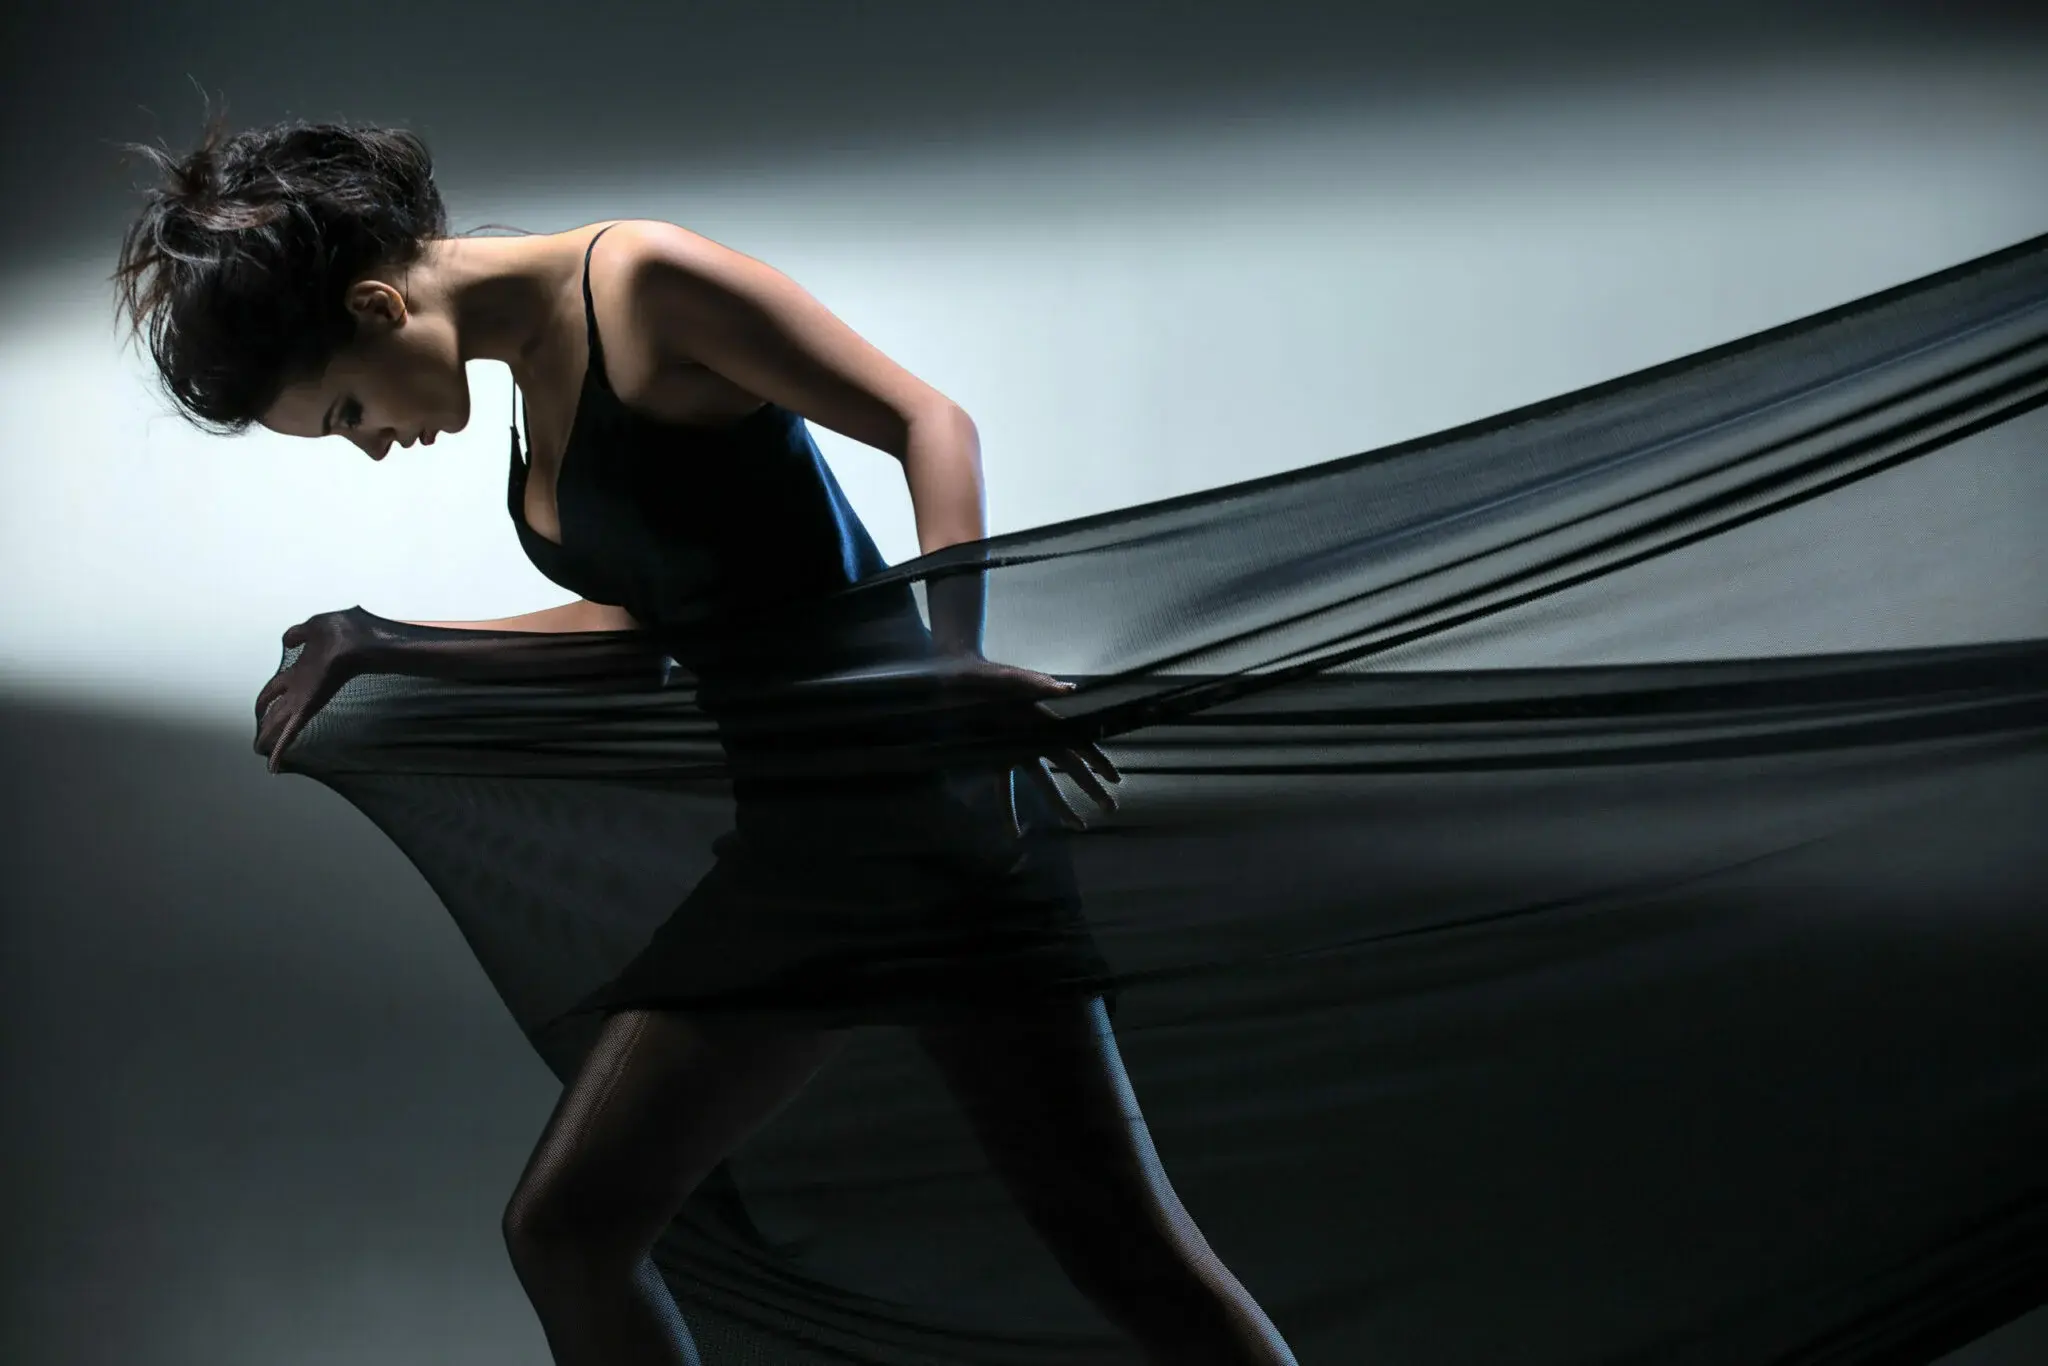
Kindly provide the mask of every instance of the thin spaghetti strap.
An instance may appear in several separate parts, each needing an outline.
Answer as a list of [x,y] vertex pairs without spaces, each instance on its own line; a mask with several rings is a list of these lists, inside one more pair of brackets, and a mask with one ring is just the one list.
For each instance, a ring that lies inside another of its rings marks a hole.
[[526,469],[527,462],[520,434],[519,420],[520,392],[515,375],[511,381],[512,414],[509,428],[511,460],[514,479],[518,479]]
[[604,364],[603,351],[595,317],[594,302],[590,285],[590,258],[597,241],[616,224],[609,224],[594,235],[586,248],[583,276],[583,295],[585,304],[588,348],[587,372],[606,392],[610,390]]
[[[617,224],[609,224],[593,236],[586,249],[582,283],[585,306],[588,354],[586,373],[609,392],[609,385],[605,372],[602,347],[597,328],[589,276],[591,255],[597,240]],[[511,446],[514,463],[521,469],[527,468],[527,462],[520,434],[520,410],[522,397],[515,378],[512,384]]]

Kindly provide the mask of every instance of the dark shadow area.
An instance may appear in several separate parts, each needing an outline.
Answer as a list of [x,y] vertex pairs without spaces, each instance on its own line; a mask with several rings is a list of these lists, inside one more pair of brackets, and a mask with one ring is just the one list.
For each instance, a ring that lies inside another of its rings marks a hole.
[[0,248],[12,258],[85,260],[108,254],[133,192],[111,144],[126,140],[194,141],[202,89],[225,97],[239,127],[285,117],[391,122],[425,133],[459,187],[562,186],[583,175],[640,169],[672,179],[800,161],[857,168],[867,156],[949,152],[1012,139],[1135,134],[1263,120],[1334,105],[1387,109],[1564,91],[1594,80],[1654,80],[1675,72],[1967,51],[2011,54],[2048,36],[2040,17],[2020,5],[1932,3],[1738,3],[1649,8],[1607,0],[1529,6],[1502,0],[1381,0],[1359,7],[1290,0],[1258,5],[1045,0],[1030,5],[963,6],[920,0],[856,6],[726,0],[667,10],[636,5],[514,4],[370,3],[341,10],[263,5],[13,6],[0,47],[0,187],[12,207],[0,223]]
[[7,1172],[6,1300],[0,1357],[20,1366],[119,1360],[143,1364],[297,1360],[314,1338],[356,1344],[364,1358],[542,1362],[546,1355],[498,1239],[498,1215],[557,1089],[495,997],[441,907],[402,855],[345,803],[309,782],[270,780],[242,737],[209,727],[11,703],[0,713],[0,753],[11,793],[0,853],[0,964],[7,1101],[0,1131],[0,1170]]

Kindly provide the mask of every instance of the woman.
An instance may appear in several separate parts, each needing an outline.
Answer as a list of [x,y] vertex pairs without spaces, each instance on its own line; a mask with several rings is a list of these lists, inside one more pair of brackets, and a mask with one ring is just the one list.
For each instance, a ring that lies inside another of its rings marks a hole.
[[[981,586],[972,575],[932,581],[928,632],[908,591],[871,597],[842,591],[885,566],[803,428],[812,419],[902,461],[924,553],[985,536],[976,428],[956,404],[891,362],[775,270],[672,224],[629,219],[527,238],[451,238],[424,144],[402,131],[294,123],[225,137],[218,119],[187,158],[139,147],[167,176],[127,235],[116,275],[123,305],[182,411],[210,430],[344,436],[374,459],[468,424],[467,359],[501,360],[530,398],[528,455],[515,443],[507,505],[526,553],[579,601],[495,622],[393,623],[356,609],[314,617],[285,634],[302,652],[259,695],[257,748],[277,767],[298,731],[351,674],[372,671],[509,679],[503,653],[475,647],[512,633],[589,633],[590,651],[568,666],[614,677],[672,656],[693,670],[730,756],[737,820],[715,867],[629,966],[586,1004],[605,1013],[602,1032],[547,1123],[504,1218],[510,1252],[558,1362],[613,1366],[696,1361],[691,1339],[649,1250],[694,1187],[832,1056],[850,1024],[889,1017],[892,1000],[915,997],[917,1032],[1010,1190],[1074,1283],[1157,1362],[1292,1362],[1273,1324],[1207,1246],[1165,1179],[1121,1066],[1064,857],[1048,823],[1075,818],[1035,759],[1018,785],[1005,768],[793,777],[768,704],[778,681],[915,664],[954,695],[1036,701],[1069,685],[979,657]],[[811,954],[761,966],[836,907],[857,918],[872,904],[907,905],[954,936],[946,959],[910,982],[843,955]],[[1039,746],[1093,800],[1110,807],[1115,769],[1092,743]],[[878,854],[934,832],[952,843],[944,857]]]

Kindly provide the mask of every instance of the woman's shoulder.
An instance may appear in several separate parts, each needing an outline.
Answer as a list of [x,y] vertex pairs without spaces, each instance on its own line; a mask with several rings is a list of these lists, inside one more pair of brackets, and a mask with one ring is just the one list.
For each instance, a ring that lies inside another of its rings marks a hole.
[[584,235],[590,286],[590,308],[603,351],[607,384],[626,406],[654,418],[678,423],[716,425],[752,411],[763,400],[705,365],[699,343],[706,324],[696,291],[680,280],[727,290],[732,271],[767,270],[758,262],[678,224],[656,219],[601,220],[571,232]]
[[587,246],[602,237],[593,254],[593,271],[599,270],[598,262],[609,258],[615,270],[622,266],[654,260],[686,265],[694,260],[711,261],[721,257],[751,260],[730,247],[688,227],[667,220],[644,218],[597,220],[562,234]]
[[609,358],[613,328],[635,348],[612,372],[619,396],[638,395],[649,413],[690,411],[693,420],[712,412],[734,417],[769,399],[810,421],[902,459],[911,423],[922,413],[965,416],[951,400],[882,354],[798,284],[767,264],[679,225],[647,218],[612,221],[592,265],[594,308]]
[[610,386],[623,397],[633,397],[660,376],[664,347],[647,305],[649,267],[691,233],[680,225],[652,219],[614,219],[594,221],[564,235],[578,243],[589,304],[601,342]]

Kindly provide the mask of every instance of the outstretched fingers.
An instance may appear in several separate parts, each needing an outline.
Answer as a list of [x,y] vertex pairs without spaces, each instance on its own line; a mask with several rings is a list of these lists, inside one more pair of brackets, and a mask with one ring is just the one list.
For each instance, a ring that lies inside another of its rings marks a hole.
[[1027,761],[1023,766],[1031,779],[1046,796],[1058,813],[1063,824],[1070,829],[1078,831],[1086,828],[1086,820],[1046,767],[1048,759],[1066,773],[1103,811],[1114,812],[1117,808],[1116,798],[1074,751],[1063,750]]
[[[280,668],[260,690],[255,699],[254,708],[255,717],[260,722],[269,706],[292,685],[291,675],[294,665]],[[308,638],[306,622],[301,622],[286,629],[282,634],[281,640],[284,647],[291,648],[305,644]]]
[[289,670],[279,670],[262,688],[256,697],[254,710],[256,719],[261,722],[267,709],[289,686],[287,678]]
[[287,705],[276,708],[274,712],[266,716],[259,726],[254,746],[256,752],[268,758],[268,769],[273,774],[279,771],[282,757],[286,747],[299,728],[302,719]]
[[[1057,813],[1062,825],[1071,830],[1077,831],[1085,829],[1085,821],[1052,777],[1041,759],[1034,758],[1021,765],[1032,781],[1047,798]],[[1021,822],[1018,822],[1018,833],[1021,834]]]
[[1095,742],[1089,741],[1074,747],[1074,751],[1097,773],[1112,783],[1121,783],[1122,774],[1108,754]]
[[[1098,775],[1093,758],[1087,751],[1096,749],[1093,744],[1050,751],[1046,757],[1073,780],[1098,806],[1107,811],[1115,811],[1117,804],[1116,797]],[[1111,781],[1120,781],[1120,776],[1108,762],[1106,756],[1100,756],[1102,766],[1106,766]]]
[[293,718],[286,726],[268,751],[268,770],[272,775],[280,772],[282,759],[287,746],[299,728],[298,718]]

